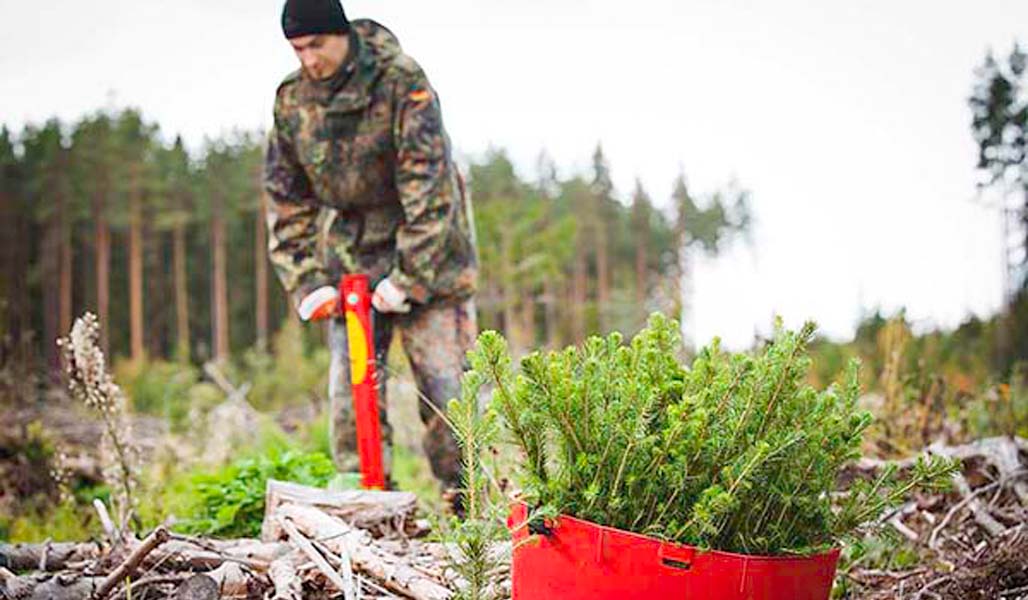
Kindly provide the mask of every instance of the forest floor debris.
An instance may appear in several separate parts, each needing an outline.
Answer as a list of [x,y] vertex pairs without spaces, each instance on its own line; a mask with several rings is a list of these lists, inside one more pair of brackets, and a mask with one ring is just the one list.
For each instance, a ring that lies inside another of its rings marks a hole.
[[[347,599],[409,598],[417,600],[444,600],[452,597],[462,584],[449,565],[448,550],[443,543],[426,540],[427,525],[415,518],[416,497],[409,492],[350,491],[334,492],[271,480],[269,485],[262,539],[219,540],[179,535],[159,526],[142,540],[128,533],[112,544],[108,542],[0,545],[0,597],[7,599],[78,598],[106,599],[127,597],[148,599],[267,598],[288,599],[343,597]],[[509,577],[504,574],[500,589],[510,590]]]
[[[462,585],[450,565],[447,546],[424,537],[429,527],[415,516],[416,498],[408,492],[329,491],[273,481],[269,482],[262,539],[221,540],[178,535],[159,528],[142,540],[130,535],[113,544],[106,541],[0,545],[0,598],[120,598],[131,588],[133,598],[330,598],[389,598],[440,599],[451,598]],[[958,477],[967,483],[942,494],[919,495],[884,520],[918,549],[919,564],[904,570],[884,570],[855,563],[844,573],[850,597],[931,599],[998,598],[1007,600],[1028,598],[1028,508],[1015,490],[1028,474],[1028,442],[1019,438],[992,438],[961,446],[932,446],[928,451],[962,459],[963,470]],[[871,476],[885,461],[863,460],[851,467],[850,477]],[[500,575],[500,588],[510,594],[509,572]],[[997,532],[982,522],[993,522],[1003,528]],[[976,510],[989,516],[990,521],[975,517]]]
[[[954,488],[946,494],[919,495],[894,514],[885,516],[885,522],[916,548],[919,562],[914,568],[895,571],[852,565],[845,574],[854,597],[880,599],[895,598],[944,599],[1028,599],[1028,503],[1024,495],[1024,483],[1028,481],[1028,440],[1006,436],[985,439],[959,446],[931,445],[928,452],[960,459],[964,468],[954,476]],[[886,465],[887,461],[863,459],[848,472],[850,476],[866,475]],[[900,468],[909,467],[911,460],[896,461]]]

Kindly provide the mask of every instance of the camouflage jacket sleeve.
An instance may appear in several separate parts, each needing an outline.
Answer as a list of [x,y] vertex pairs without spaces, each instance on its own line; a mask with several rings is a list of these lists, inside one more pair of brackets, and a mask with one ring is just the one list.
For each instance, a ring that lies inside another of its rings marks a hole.
[[399,198],[405,217],[396,234],[398,261],[389,278],[415,302],[426,302],[436,276],[436,269],[442,262],[447,251],[447,238],[451,233],[451,213],[459,207],[460,199],[454,167],[451,161],[449,141],[443,127],[439,102],[424,73],[415,66],[397,87],[397,108],[393,134],[397,150],[396,173],[395,177]]
[[314,198],[308,178],[296,159],[292,136],[287,122],[281,115],[281,95],[276,102],[274,123],[269,138],[264,171],[264,185],[268,195],[267,213],[269,256],[279,278],[296,305],[305,295],[329,281],[326,272],[318,256],[317,241],[317,224],[320,208]]

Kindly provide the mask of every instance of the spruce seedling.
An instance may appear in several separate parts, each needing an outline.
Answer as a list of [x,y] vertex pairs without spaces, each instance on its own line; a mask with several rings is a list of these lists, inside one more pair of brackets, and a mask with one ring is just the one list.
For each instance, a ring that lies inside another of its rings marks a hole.
[[819,391],[804,382],[811,363],[805,351],[816,330],[812,322],[795,331],[787,331],[778,322],[773,339],[756,354],[725,353],[717,340],[699,352],[690,369],[677,362],[682,348],[675,322],[656,313],[646,328],[627,343],[620,334],[590,338],[580,347],[525,356],[516,373],[505,340],[493,331],[480,335],[473,368],[464,385],[478,389],[486,380],[496,388],[492,404],[523,459],[517,476],[528,504],[602,524],[694,546],[762,555],[816,552],[835,545],[917,488],[939,485],[955,467],[949,460],[925,459],[905,479],[887,471],[876,481],[855,484],[841,504],[832,504],[837,475],[843,465],[859,456],[862,437],[873,419],[856,405],[858,393],[857,363],[851,364],[842,382]]
[[488,380],[486,367],[499,365],[503,362],[499,356],[486,357],[481,348],[468,354],[473,369],[462,378],[461,398],[449,401],[447,416],[461,451],[463,485],[461,491],[465,513],[463,520],[455,516],[451,521],[445,538],[456,550],[450,564],[466,583],[455,596],[459,600],[487,600],[500,597],[498,588],[492,584],[497,572],[504,567],[506,560],[498,550],[498,545],[507,538],[502,504],[493,499],[499,493],[486,471],[483,458],[496,441],[499,433],[499,422],[495,412],[480,405],[479,398],[483,387]]

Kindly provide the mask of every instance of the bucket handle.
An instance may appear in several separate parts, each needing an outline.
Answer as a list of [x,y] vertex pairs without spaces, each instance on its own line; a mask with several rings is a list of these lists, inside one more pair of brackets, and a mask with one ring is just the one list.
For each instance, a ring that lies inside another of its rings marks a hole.
[[678,570],[687,571],[691,569],[692,563],[695,553],[695,549],[691,547],[662,543],[658,550],[658,559],[662,566]]

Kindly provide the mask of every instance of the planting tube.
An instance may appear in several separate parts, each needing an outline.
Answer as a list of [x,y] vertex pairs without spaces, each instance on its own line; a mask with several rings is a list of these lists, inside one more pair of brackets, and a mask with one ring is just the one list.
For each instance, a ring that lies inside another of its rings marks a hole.
[[378,404],[378,383],[371,313],[371,296],[368,276],[361,274],[343,275],[340,281],[339,290],[345,318],[349,352],[352,395],[356,422],[357,444],[361,474],[361,485],[366,489],[384,489],[385,485]]

